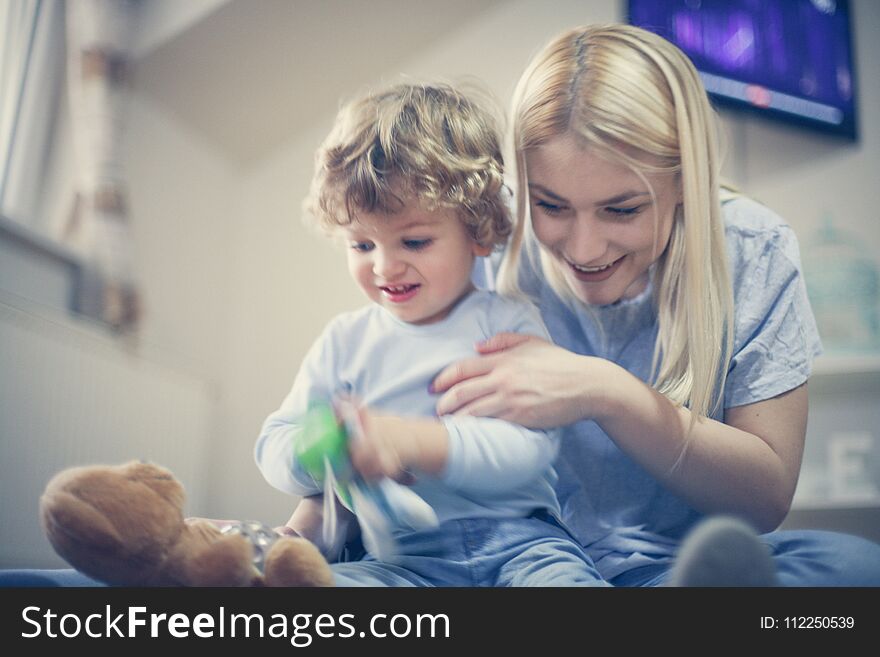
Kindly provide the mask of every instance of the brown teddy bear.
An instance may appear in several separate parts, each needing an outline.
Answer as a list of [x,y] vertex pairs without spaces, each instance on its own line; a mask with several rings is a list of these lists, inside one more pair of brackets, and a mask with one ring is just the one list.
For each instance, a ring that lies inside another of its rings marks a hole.
[[131,462],[118,466],[99,465],[73,468],[60,472],[48,484],[40,502],[41,519],[47,536],[57,553],[81,572],[109,584],[133,586],[331,586],[333,581],[329,566],[316,547],[305,539],[288,536],[283,537],[257,523],[237,523],[222,530],[206,520],[186,521],[183,516],[184,488],[169,470],[150,463]]

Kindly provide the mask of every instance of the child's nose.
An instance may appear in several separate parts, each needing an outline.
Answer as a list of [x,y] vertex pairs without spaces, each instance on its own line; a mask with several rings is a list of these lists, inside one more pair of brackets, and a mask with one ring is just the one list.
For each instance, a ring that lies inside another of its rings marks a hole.
[[375,257],[373,267],[374,274],[386,280],[391,280],[403,274],[406,268],[404,261],[393,254],[394,253],[378,252]]

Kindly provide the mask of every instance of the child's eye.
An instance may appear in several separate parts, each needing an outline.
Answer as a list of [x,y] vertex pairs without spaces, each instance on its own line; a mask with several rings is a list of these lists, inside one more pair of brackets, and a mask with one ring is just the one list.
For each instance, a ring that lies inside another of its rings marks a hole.
[[422,250],[428,247],[433,241],[433,239],[429,238],[423,239],[406,239],[402,240],[404,247],[409,250],[417,251]]
[[552,203],[545,200],[538,199],[534,201],[535,205],[541,209],[545,213],[549,215],[556,215],[560,213],[565,209],[564,206]]
[[609,206],[605,208],[605,211],[612,215],[620,217],[624,217],[636,215],[640,213],[646,205],[642,204],[641,205],[630,207],[617,207]]
[[373,242],[351,242],[350,246],[355,252],[365,253],[373,250],[374,246]]

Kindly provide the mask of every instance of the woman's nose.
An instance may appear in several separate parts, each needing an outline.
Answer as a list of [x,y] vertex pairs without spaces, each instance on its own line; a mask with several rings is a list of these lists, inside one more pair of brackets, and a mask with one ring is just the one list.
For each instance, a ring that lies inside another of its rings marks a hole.
[[572,224],[564,246],[562,250],[566,257],[575,264],[585,265],[604,264],[598,262],[605,254],[609,246],[603,230],[598,223],[587,217],[579,217]]

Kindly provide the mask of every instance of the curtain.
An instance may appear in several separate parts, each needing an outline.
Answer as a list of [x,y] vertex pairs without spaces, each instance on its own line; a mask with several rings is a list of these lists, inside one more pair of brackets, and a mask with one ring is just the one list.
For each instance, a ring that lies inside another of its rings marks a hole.
[[5,208],[4,198],[18,121],[20,114],[20,102],[33,35],[38,3],[26,0],[10,0],[0,4],[0,212]]
[[47,220],[43,205],[46,196],[45,175],[52,153],[53,130],[59,117],[59,101],[64,69],[64,8],[62,0],[3,0],[0,4],[0,211],[6,217],[29,227],[36,232],[46,233]]
[[101,312],[103,320],[119,330],[130,331],[136,327],[139,314],[139,301],[133,273],[131,231],[127,201],[126,179],[123,163],[123,143],[126,109],[129,93],[129,46],[134,25],[136,5],[134,0],[78,0],[66,3],[68,85],[72,139],[75,156],[74,197],[63,239],[80,244],[96,267],[103,281]]

